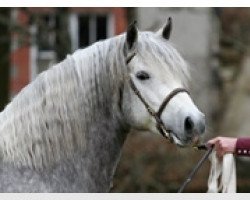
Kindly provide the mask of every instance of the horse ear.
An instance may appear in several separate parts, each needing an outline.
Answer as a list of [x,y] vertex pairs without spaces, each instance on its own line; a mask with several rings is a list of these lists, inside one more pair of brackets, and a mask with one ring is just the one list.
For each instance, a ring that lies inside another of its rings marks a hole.
[[170,17],[169,16],[167,24],[163,27],[164,28],[160,30],[162,37],[168,40],[169,40],[172,28],[172,18]]
[[137,21],[135,21],[129,25],[126,33],[126,43],[125,41],[126,54],[134,53],[136,49],[137,45],[138,37],[138,30],[136,25],[137,23]]

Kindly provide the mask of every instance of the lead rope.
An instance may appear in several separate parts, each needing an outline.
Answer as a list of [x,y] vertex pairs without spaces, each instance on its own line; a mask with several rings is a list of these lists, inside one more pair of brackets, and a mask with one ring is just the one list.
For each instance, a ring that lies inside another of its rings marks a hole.
[[194,176],[198,171],[202,165],[208,158],[210,154],[211,154],[213,150],[213,146],[209,147],[204,146],[206,145],[201,145],[194,148],[197,148],[199,150],[207,150],[206,152],[196,165],[186,179],[179,189],[178,192],[178,193],[182,193],[188,184],[189,183],[193,180],[192,179]]
[[219,192],[226,193],[235,193],[236,191],[236,169],[235,160],[233,154],[229,153],[230,154],[225,154],[222,159],[218,159],[218,158],[215,151],[212,151],[212,153],[210,157],[211,166],[210,171],[208,182],[208,193],[215,193]]
[[192,180],[192,179],[197,172],[205,161],[209,158],[209,159],[211,163],[210,171],[208,181],[208,193],[216,193],[220,192],[225,193],[235,193],[236,191],[236,169],[235,160],[233,154],[225,154],[222,159],[218,159],[218,158],[214,149],[213,150],[213,146],[209,147],[205,145],[200,145],[196,147],[199,150],[207,150],[203,157],[202,157],[193,169],[179,189],[178,192],[179,193],[183,192],[186,187]]

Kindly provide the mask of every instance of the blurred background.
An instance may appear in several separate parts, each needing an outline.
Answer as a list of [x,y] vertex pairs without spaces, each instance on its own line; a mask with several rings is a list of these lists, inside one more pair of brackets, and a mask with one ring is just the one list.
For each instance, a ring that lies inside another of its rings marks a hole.
[[[96,8],[0,8],[0,110],[4,109],[7,103],[26,85],[40,73],[55,63],[61,61],[68,54],[79,48],[83,48],[98,40],[104,39],[121,33],[125,31],[129,23],[136,19],[140,30],[146,30],[157,31],[167,20],[170,15],[173,19],[173,30],[170,39],[190,65],[192,77],[190,85],[191,95],[198,107],[206,114],[207,126],[205,141],[209,138],[219,135],[230,136],[250,136],[250,56],[249,52],[250,40],[250,8],[119,8]],[[112,192],[176,192],[183,181],[204,152],[198,152],[192,149],[181,149],[169,143],[161,137],[148,133],[140,133],[132,131],[129,135],[124,147],[121,159],[115,175]],[[250,159],[237,159],[237,186],[238,192],[250,192]],[[209,169],[209,163],[207,161],[184,192],[206,192]]]

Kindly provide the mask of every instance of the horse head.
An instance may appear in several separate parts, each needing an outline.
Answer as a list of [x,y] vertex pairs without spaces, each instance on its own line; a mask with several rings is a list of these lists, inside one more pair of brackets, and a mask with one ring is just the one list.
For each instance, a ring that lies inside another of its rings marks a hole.
[[156,33],[150,32],[139,32],[135,23],[130,25],[125,35],[124,54],[128,71],[127,87],[128,91],[124,98],[123,109],[127,110],[127,122],[134,128],[140,130],[145,130],[157,133],[161,132],[165,137],[170,137],[173,142],[180,146],[184,146],[196,143],[205,130],[205,116],[195,105],[186,89],[189,78],[189,68],[187,64],[178,52],[169,41],[172,25],[171,17],[169,18],[168,23]]

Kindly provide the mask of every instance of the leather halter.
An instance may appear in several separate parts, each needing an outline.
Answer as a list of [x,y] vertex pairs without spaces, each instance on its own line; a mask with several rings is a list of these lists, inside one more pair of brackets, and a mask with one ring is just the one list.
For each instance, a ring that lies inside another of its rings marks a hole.
[[[177,138],[180,140],[178,136],[165,126],[161,118],[161,116],[165,108],[173,97],[180,93],[184,92],[188,94],[189,96],[189,91],[184,88],[177,88],[170,92],[165,98],[159,108],[157,112],[151,107],[143,97],[139,90],[137,88],[132,79],[131,77],[129,81],[132,89],[136,95],[141,101],[147,110],[150,115],[155,118],[156,123],[156,127],[158,130],[162,135],[164,137],[170,140],[170,142],[173,142],[173,138],[172,134]],[[135,53],[126,60],[126,64],[130,64],[129,63],[136,54]]]

